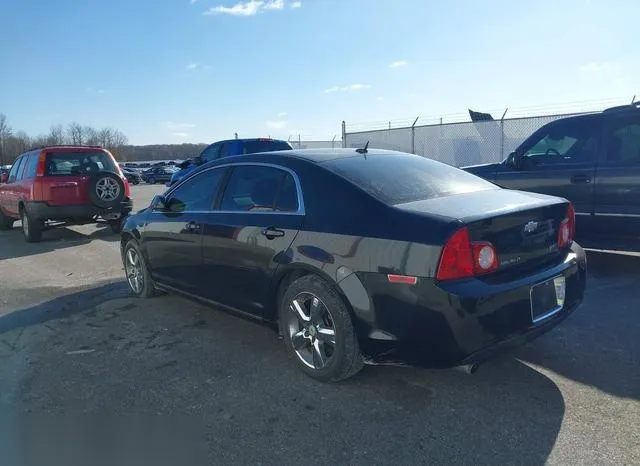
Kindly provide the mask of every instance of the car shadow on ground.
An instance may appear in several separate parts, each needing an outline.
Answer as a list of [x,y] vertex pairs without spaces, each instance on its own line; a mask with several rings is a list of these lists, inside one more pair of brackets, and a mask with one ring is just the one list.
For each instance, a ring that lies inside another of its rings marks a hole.
[[[168,295],[149,300],[117,299],[127,294],[123,281],[73,294],[0,318],[0,393],[1,409],[10,414],[49,412],[109,414],[111,419],[164,415],[169,429],[186,414],[192,423],[202,423],[198,438],[206,437],[207,461],[219,464],[298,464],[310,461],[317,464],[545,464],[554,445],[566,410],[558,387],[545,375],[510,357],[498,357],[472,376],[450,370],[423,370],[394,367],[367,367],[353,379],[337,384],[321,384],[305,376],[296,367],[271,329]],[[124,424],[94,437],[115,439]],[[64,431],[80,431],[89,427],[84,423]],[[171,449],[181,448],[178,442],[170,442]]]
[[640,282],[640,256],[597,251],[587,251],[589,275],[584,303],[564,322],[545,336],[519,349],[516,353],[517,357],[532,364],[546,368],[562,376],[619,397],[640,399],[640,337],[640,320],[638,312],[640,308],[640,294],[637,287]]
[[86,234],[75,230],[77,227],[69,227],[61,226],[49,227],[43,232],[41,241],[36,243],[27,243],[24,238],[21,227],[18,223],[12,230],[0,232],[0,260],[16,258],[39,254],[55,250],[75,247],[82,244],[86,244],[96,240],[111,242],[120,241],[120,234],[114,234],[108,224],[104,223],[99,223],[95,225],[90,233]]

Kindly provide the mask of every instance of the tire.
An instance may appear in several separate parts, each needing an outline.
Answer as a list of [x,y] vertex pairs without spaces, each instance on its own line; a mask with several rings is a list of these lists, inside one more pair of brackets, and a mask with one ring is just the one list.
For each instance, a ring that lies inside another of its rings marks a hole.
[[[125,270],[125,275],[128,285],[130,293],[134,296],[140,298],[150,298],[157,294],[152,281],[147,265],[141,252],[138,244],[135,240],[131,239],[126,244],[123,251],[123,263]],[[134,280],[133,270],[137,268],[135,272],[135,277],[141,279],[141,283]],[[136,267],[136,263],[139,264],[139,268]],[[137,287],[135,283],[140,283]]]
[[15,220],[7,216],[3,213],[1,209],[0,210],[0,231],[12,230]]
[[147,183],[150,184],[154,184],[156,183],[156,179],[154,177],[150,177],[147,179]]
[[39,219],[34,219],[30,216],[25,208],[22,208],[20,214],[21,214],[22,228],[24,236],[26,241],[31,243],[40,242],[42,237],[42,233],[44,228],[44,222]]
[[100,208],[109,208],[117,206],[124,198],[125,194],[123,181],[118,174],[111,172],[98,172],[90,178],[87,188],[89,197],[92,204]]
[[[306,275],[296,280],[288,287],[279,303],[279,323],[289,353],[304,373],[321,382],[337,382],[353,376],[363,368],[364,364],[350,314],[344,300],[326,281],[315,275]],[[315,316],[306,321],[298,317],[298,313],[292,310],[294,299],[298,303],[306,318],[312,317],[311,306],[317,304]],[[332,339],[330,333],[332,329],[334,343],[321,343]],[[324,353],[326,362],[319,358],[320,351]],[[294,345],[294,339],[298,345],[298,351]]]

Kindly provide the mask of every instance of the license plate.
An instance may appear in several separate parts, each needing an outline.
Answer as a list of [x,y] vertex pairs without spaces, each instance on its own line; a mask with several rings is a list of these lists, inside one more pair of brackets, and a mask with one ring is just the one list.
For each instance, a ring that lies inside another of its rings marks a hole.
[[543,320],[558,312],[563,308],[565,299],[566,281],[564,276],[559,276],[534,286],[530,289],[531,312],[533,324]]

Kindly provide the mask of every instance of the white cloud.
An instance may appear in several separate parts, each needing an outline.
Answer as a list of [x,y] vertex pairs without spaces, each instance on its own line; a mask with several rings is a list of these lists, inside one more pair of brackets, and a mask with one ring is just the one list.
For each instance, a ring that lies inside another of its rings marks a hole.
[[198,0],[190,0],[190,4],[192,5],[196,3]]
[[283,112],[279,112],[278,115],[279,117],[283,117],[288,115],[289,114],[285,111],[281,111]]
[[166,128],[172,131],[185,130],[183,129],[194,128],[197,126],[195,124],[187,123],[178,123],[170,121],[169,121],[165,123]]
[[179,139],[185,139],[189,137],[190,135],[189,133],[183,132],[174,132],[170,133],[170,135],[172,138]]
[[394,68],[406,66],[408,65],[408,62],[403,60],[399,60],[391,63],[389,65],[390,68]]
[[340,87],[336,86],[324,90],[325,93],[332,93],[340,91],[353,91],[366,89],[371,88],[371,86],[367,84],[363,84],[357,83],[356,84],[352,84],[347,86]]
[[186,68],[188,70],[193,70],[197,68],[199,64],[194,62],[187,65]]
[[259,10],[263,7],[265,1],[255,0],[248,0],[250,1],[237,3],[231,7],[227,7],[222,5],[210,8],[203,13],[205,15],[209,15],[226,14],[236,16],[252,16],[257,14]]
[[272,129],[282,129],[286,127],[287,126],[287,122],[283,120],[280,120],[276,121],[268,121],[266,122],[266,126]]
[[295,1],[291,4],[291,8],[300,8],[302,6],[302,2],[300,1]]
[[265,4],[263,8],[266,10],[279,10],[284,8],[284,0],[270,0],[265,3]]
[[383,101],[384,99],[385,98],[381,96],[377,96],[376,99],[378,101]]

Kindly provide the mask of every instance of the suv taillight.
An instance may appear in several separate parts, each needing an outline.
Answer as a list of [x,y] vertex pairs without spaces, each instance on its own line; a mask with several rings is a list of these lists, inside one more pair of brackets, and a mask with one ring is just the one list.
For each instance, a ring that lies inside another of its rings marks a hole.
[[558,231],[557,238],[557,242],[558,248],[566,248],[570,246],[575,236],[575,210],[572,203],[569,203],[567,207],[566,217],[560,224]]
[[467,278],[492,272],[496,270],[499,266],[499,262],[495,248],[490,242],[470,242],[469,231],[467,227],[463,227],[456,231],[448,240],[444,245],[437,272],[436,279],[441,281],[448,280]]
[[36,173],[36,176],[40,177],[44,176],[45,172],[46,164],[46,152],[42,151],[39,155]]

